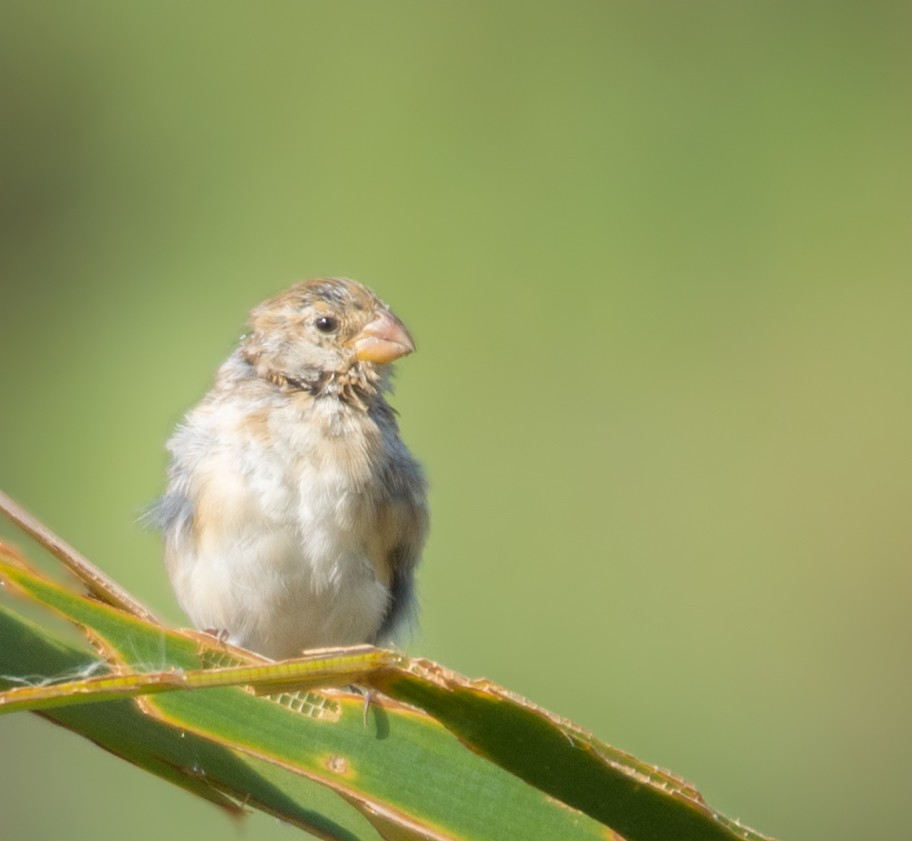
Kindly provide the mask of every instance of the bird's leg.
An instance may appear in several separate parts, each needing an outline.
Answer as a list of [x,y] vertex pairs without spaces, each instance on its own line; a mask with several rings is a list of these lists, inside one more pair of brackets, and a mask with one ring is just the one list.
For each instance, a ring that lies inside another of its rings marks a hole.
[[219,645],[225,648],[230,635],[228,630],[224,628],[223,629],[213,628],[202,629],[202,633],[215,638]]
[[368,727],[368,716],[371,703],[376,693],[376,691],[372,689],[367,689],[364,693],[363,722],[364,727]]

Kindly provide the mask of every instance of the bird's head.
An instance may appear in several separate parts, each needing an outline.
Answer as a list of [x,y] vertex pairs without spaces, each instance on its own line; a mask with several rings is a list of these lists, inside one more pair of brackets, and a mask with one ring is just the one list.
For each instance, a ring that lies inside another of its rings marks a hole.
[[336,389],[343,393],[350,388],[370,390],[382,378],[378,368],[412,352],[416,347],[406,327],[370,289],[352,280],[341,278],[321,278],[300,282],[256,307],[251,314],[251,331],[242,339],[241,352],[260,376],[288,390],[301,389],[316,393],[326,389]]

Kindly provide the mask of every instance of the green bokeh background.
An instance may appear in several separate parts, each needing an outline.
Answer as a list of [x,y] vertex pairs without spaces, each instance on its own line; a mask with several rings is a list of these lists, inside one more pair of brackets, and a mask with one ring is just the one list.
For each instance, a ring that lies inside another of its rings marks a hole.
[[[399,366],[397,401],[405,436],[432,480],[433,532],[421,573],[422,631],[407,649],[474,676],[485,675],[590,728],[601,738],[692,779],[714,806],[771,834],[792,839],[907,838],[912,708],[910,585],[912,222],[912,8],[906,3],[557,2],[535,3],[90,2],[3,2],[0,8],[0,247],[3,389],[0,483],[169,621],[182,622],[162,570],[157,538],[136,525],[137,512],[162,489],[165,441],[173,424],[203,392],[254,303],[300,277],[343,273],[374,286],[413,329],[420,351]],[[4,838],[192,839],[236,834],[217,811],[31,716],[0,718],[0,810]],[[257,814],[238,838],[290,838],[295,832]]]

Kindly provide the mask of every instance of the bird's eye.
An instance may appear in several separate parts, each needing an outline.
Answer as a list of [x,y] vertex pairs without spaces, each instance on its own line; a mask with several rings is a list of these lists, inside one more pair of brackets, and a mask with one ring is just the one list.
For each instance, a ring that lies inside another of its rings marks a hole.
[[330,316],[321,316],[315,319],[314,325],[320,332],[327,333],[333,333],[338,327],[338,323],[336,319]]

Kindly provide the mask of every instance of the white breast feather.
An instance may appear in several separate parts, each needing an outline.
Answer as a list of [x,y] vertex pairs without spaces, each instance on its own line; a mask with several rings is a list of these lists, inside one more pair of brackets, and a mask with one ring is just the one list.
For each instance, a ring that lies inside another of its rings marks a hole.
[[282,658],[319,643],[345,644],[370,638],[381,623],[390,594],[375,572],[385,561],[375,555],[390,548],[376,538],[379,488],[375,486],[363,426],[347,419],[337,401],[325,401],[323,423],[298,423],[276,416],[297,410],[291,401],[273,414],[275,422],[251,432],[249,416],[226,401],[204,406],[190,415],[181,434],[221,443],[214,447],[200,446],[187,448],[198,454],[189,493],[195,508],[195,527],[191,536],[176,536],[168,548],[171,571],[184,609],[200,628],[229,629],[231,641]]

